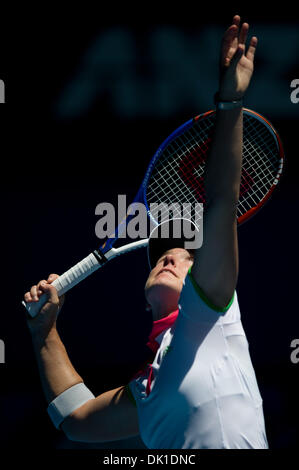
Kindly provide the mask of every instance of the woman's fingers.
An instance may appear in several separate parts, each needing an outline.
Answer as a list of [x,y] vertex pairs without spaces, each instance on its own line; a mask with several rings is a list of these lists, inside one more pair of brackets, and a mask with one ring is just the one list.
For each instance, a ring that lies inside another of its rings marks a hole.
[[30,293],[31,292],[26,292],[24,296],[24,299],[26,303],[34,301],[33,300]]
[[30,290],[30,291],[25,293],[24,298],[25,302],[36,302],[38,301],[40,296],[44,293],[44,289],[42,288],[41,284],[51,284],[54,280],[58,278],[60,276],[57,274],[50,274],[47,280],[41,280],[37,285],[33,285]]
[[237,40],[238,34],[238,27],[235,25],[231,25],[226,31],[223,37],[222,44],[221,57],[221,61],[222,65],[228,65],[230,59],[233,54],[234,42],[237,46],[238,38]]
[[47,293],[49,298],[48,297],[49,302],[50,302],[56,305],[59,305],[59,299],[55,287],[50,284],[46,281],[41,281],[41,282],[40,286],[43,292],[43,293]]
[[239,37],[239,44],[243,44],[245,45],[249,28],[249,24],[247,23],[243,23],[240,30]]
[[47,280],[48,283],[51,283],[59,277],[59,275],[57,274],[52,274],[54,273],[50,274]]
[[251,39],[249,47],[246,54],[247,59],[253,61],[257,45],[258,41],[257,37],[253,36]]
[[231,24],[226,31],[223,37],[222,46],[222,62],[224,65],[228,65],[230,61],[236,52],[239,45],[245,46],[246,41],[249,28],[249,23],[243,23],[240,28],[240,21],[241,19],[239,15],[235,15]]
[[234,24],[239,27],[240,21],[240,17],[239,15],[235,15],[233,18],[232,24]]
[[41,282],[47,282],[43,280],[36,285],[33,285],[30,290],[30,295],[32,300],[30,301],[37,301],[39,300],[39,296],[44,292],[40,289]]
[[231,43],[238,35],[238,28],[237,26],[233,24],[226,30],[223,36],[223,43],[226,44],[231,44]]

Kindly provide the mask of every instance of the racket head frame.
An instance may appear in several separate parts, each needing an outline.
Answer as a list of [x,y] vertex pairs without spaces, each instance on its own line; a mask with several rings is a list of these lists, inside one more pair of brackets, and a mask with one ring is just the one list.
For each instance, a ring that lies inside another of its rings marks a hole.
[[[237,217],[238,226],[248,220],[260,210],[270,198],[280,179],[283,169],[285,156],[282,142],[278,133],[270,121],[260,114],[247,108],[243,108],[243,115],[255,118],[257,120],[264,125],[271,134],[276,144],[279,163],[277,172],[271,187],[263,198],[253,207],[248,210],[243,214]],[[157,162],[168,145],[175,139],[191,128],[195,123],[215,115],[217,111],[212,109],[193,118],[187,121],[179,127],[163,141],[152,158],[150,162],[141,186],[142,194],[142,199],[146,207],[149,216],[155,224],[159,223],[152,217],[147,199],[146,193],[149,181]]]

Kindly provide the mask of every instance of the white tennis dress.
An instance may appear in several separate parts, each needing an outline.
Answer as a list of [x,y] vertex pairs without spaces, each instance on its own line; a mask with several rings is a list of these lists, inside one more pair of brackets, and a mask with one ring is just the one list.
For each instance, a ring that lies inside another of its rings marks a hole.
[[262,402],[248,348],[248,343],[240,319],[240,313],[236,291],[228,307],[220,311],[210,304],[189,273],[186,277],[179,301],[179,310],[164,318],[155,322],[151,337],[151,344],[155,344],[157,352],[153,363],[134,377],[127,386],[135,399],[139,420],[140,434],[145,445],[151,449],[267,449],[268,445],[265,430]]

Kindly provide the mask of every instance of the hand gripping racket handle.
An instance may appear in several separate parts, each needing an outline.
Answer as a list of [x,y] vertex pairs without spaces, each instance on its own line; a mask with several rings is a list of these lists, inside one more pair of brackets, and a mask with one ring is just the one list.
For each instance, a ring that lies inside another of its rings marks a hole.
[[[101,264],[94,253],[91,253],[85,258],[67,271],[56,279],[52,284],[56,288],[59,297],[76,285],[99,268],[100,268],[103,263]],[[35,317],[39,312],[42,307],[46,302],[48,298],[47,294],[44,294],[40,297],[38,302],[33,302],[27,303],[23,301],[22,304],[24,305],[31,317]]]
[[[118,248],[112,248],[104,254],[100,250],[96,250],[56,279],[52,284],[56,289],[59,297],[68,291],[102,266],[109,260],[115,257],[140,248],[146,247],[148,243],[148,239],[143,239]],[[33,302],[27,303],[23,301],[22,304],[24,305],[31,317],[35,317],[46,302],[48,297],[45,293],[40,297],[38,302]]]

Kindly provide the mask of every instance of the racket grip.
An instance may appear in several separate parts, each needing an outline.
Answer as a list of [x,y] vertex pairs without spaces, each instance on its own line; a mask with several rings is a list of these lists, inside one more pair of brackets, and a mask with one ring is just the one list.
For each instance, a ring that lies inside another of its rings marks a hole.
[[[67,271],[56,279],[52,284],[56,289],[59,297],[65,293],[87,277],[99,268],[102,267],[95,255],[92,253],[85,258]],[[34,302],[26,303],[24,300],[22,303],[25,307],[31,317],[35,317],[39,312],[42,307],[46,302],[48,298],[47,294],[44,294],[40,297],[38,302]]]

